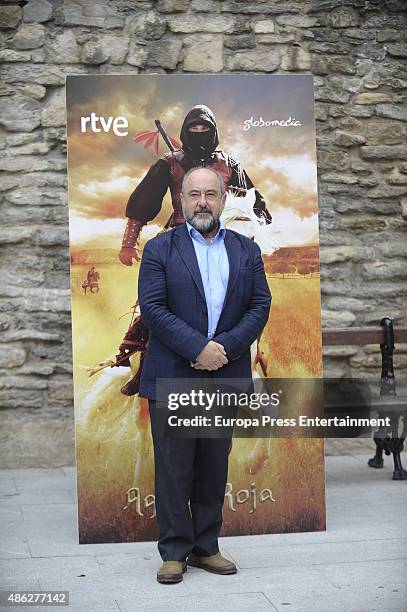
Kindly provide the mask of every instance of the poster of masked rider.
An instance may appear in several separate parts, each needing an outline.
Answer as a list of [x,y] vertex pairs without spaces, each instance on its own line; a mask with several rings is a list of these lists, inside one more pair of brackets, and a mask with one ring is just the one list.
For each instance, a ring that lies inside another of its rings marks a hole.
[[[131,76],[68,76],[67,86],[70,235],[76,441],[80,542],[133,541],[155,539],[154,468],[147,400],[138,396],[139,385],[149,333],[141,318],[137,293],[137,277],[145,241],[185,223],[181,199],[182,178],[193,167],[206,167],[216,170],[223,178],[227,199],[221,217],[224,227],[243,234],[259,244],[273,300],[268,324],[251,347],[253,379],[261,386],[264,378],[317,377],[322,376],[316,164],[312,76],[233,76],[137,75]],[[222,535],[323,529],[325,525],[323,441],[259,438],[254,431],[252,438],[234,439],[230,455]],[[94,281],[95,267],[103,273],[103,292],[93,291],[92,301],[84,301],[83,277],[92,272]]]

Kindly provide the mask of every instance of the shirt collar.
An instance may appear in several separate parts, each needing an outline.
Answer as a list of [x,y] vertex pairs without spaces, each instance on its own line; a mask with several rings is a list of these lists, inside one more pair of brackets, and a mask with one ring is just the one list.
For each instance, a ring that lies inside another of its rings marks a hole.
[[[188,230],[188,232],[191,238],[199,239],[200,238],[206,242],[204,237],[194,228],[192,227],[188,221],[186,221],[186,225]],[[226,230],[225,228],[222,220],[220,220],[220,224],[217,232],[212,241],[213,243],[218,237],[218,236],[222,239],[224,239],[225,234]]]

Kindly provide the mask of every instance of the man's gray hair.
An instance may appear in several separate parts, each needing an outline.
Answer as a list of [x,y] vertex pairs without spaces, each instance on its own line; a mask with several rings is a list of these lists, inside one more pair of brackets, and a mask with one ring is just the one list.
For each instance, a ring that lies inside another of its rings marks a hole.
[[224,180],[221,174],[216,170],[212,168],[204,166],[196,166],[198,167],[193,167],[187,171],[183,178],[182,185],[182,190],[181,188],[182,193],[185,193],[184,190],[185,183],[188,178],[193,172],[204,169],[210,171],[216,175],[218,179],[220,188],[220,195],[223,196],[225,192],[225,187]]

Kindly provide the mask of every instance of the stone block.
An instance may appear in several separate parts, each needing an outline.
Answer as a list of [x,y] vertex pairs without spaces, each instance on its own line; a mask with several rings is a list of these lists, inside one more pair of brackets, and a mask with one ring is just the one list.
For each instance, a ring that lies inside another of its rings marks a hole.
[[52,18],[53,8],[51,3],[47,0],[29,0],[23,9],[23,22],[29,22],[43,23],[48,21]]
[[0,388],[9,389],[24,389],[43,390],[48,388],[48,381],[43,379],[39,379],[34,377],[24,376],[9,376],[7,377],[2,377],[0,384]]
[[276,33],[272,34],[256,34],[256,41],[260,44],[285,44],[289,42],[295,41],[295,35],[292,33]]
[[[9,328],[10,327],[11,319],[8,315],[4,314],[1,314],[0,317],[0,331],[4,331],[4,330]],[[1,294],[1,289],[0,292]]]
[[407,276],[407,268],[404,261],[383,261],[377,260],[373,262],[365,263],[362,266],[362,276],[369,280],[392,279],[405,279]]
[[58,206],[66,204],[66,193],[62,191],[50,189],[34,189],[31,187],[21,187],[5,195],[5,200],[15,206],[25,206],[29,205],[36,206]]
[[93,37],[85,43],[82,48],[81,57],[81,61],[86,64],[90,64],[99,65],[107,62],[110,56],[108,48],[104,45],[99,38]]
[[271,2],[268,0],[257,0],[257,2],[253,2],[237,0],[223,0],[221,8],[222,12],[232,13],[253,14],[264,14],[262,15],[271,14],[277,15],[284,14],[298,14],[303,8],[302,4],[294,2]]
[[350,101],[351,94],[345,91],[339,91],[330,87],[317,87],[315,90],[315,100],[323,102],[338,102],[341,104],[345,104]]
[[224,36],[224,46],[229,49],[236,50],[248,49],[255,48],[256,44],[256,40],[253,33],[245,33],[243,34]]
[[272,19],[271,18],[267,19],[261,19],[261,18],[253,21],[253,28],[255,33],[258,34],[267,34],[274,33],[275,29],[275,25]]
[[407,183],[407,175],[399,172],[397,168],[395,168],[390,174],[386,176],[386,181],[391,185],[406,185]]
[[370,121],[367,125],[367,130],[366,141],[368,145],[379,145],[383,144],[388,145],[405,143],[406,137],[406,126],[401,123],[398,123],[390,121],[380,121]]
[[345,109],[344,108],[344,113],[351,116],[356,117],[371,117],[374,113],[373,109],[371,107],[367,106],[368,107],[361,105],[357,106],[350,106]]
[[314,17],[306,15],[284,15],[276,17],[275,21],[280,25],[286,28],[288,27],[297,28],[308,28],[317,27],[323,25],[320,17]]
[[365,137],[361,135],[348,133],[346,132],[342,132],[338,130],[333,141],[336,145],[345,147],[349,147],[361,145],[365,143]]
[[311,57],[308,51],[302,47],[297,43],[289,47],[286,52],[282,54],[281,61],[281,69],[288,71],[305,71],[310,69],[311,61]]
[[342,33],[346,39],[351,39],[352,41],[356,40],[357,41],[362,40],[360,41],[367,40],[375,40],[375,33],[368,30],[356,28],[348,28]]
[[198,12],[216,13],[220,11],[221,7],[221,3],[217,0],[192,0],[191,7],[194,12]]
[[339,41],[334,43],[317,41],[309,45],[309,50],[323,55],[327,54],[340,55],[348,55],[352,49],[352,45]]
[[7,5],[5,6],[0,6],[0,29],[9,29],[14,28],[18,25],[20,21],[22,16],[22,12],[20,7],[16,5]]
[[108,4],[103,5],[91,2],[82,3],[82,4],[70,2],[70,3],[65,2],[55,10],[55,21],[58,25],[71,26],[99,27],[105,29],[123,28],[125,24],[125,18],[120,16],[112,9],[112,5]]
[[41,100],[45,97],[46,93],[46,89],[44,86],[33,83],[27,83],[25,84],[21,83],[17,83],[12,86],[13,93],[21,93],[21,95],[32,98],[35,100]]
[[185,14],[187,15],[176,15],[168,17],[168,24],[171,31],[175,33],[184,33],[188,34],[193,32],[212,33],[234,33],[234,17],[227,15],[214,15],[209,19],[203,15]]
[[2,343],[12,342],[16,342],[26,340],[34,340],[38,341],[51,342],[62,343],[64,340],[63,335],[44,332],[32,329],[23,329],[19,330],[8,330],[2,334]]
[[[344,310],[349,310],[353,312],[362,312],[366,309],[366,305],[363,300],[357,299],[353,297],[334,296],[326,299],[324,303],[326,307],[330,310],[335,310],[339,311]],[[357,352],[357,348],[355,352]]]
[[59,88],[50,94],[46,101],[45,106],[42,111],[41,118],[41,125],[48,127],[57,127],[66,125],[66,113],[65,92],[65,88]]
[[362,132],[363,128],[363,123],[357,119],[352,117],[345,117],[339,121],[339,125],[346,130],[352,132]]
[[43,246],[62,245],[67,245],[69,241],[68,238],[68,227],[56,227],[49,225],[40,228],[36,230],[34,237],[36,243]]
[[43,25],[37,24],[22,24],[19,28],[17,32],[12,39],[12,43],[16,49],[26,50],[29,49],[34,49],[40,47],[44,44],[45,38],[45,29]]
[[321,264],[328,264],[346,261],[352,260],[355,251],[354,247],[350,246],[340,246],[336,247],[325,247],[321,249]]
[[407,184],[394,185],[384,184],[382,183],[376,187],[368,191],[368,197],[373,199],[390,198],[397,198],[402,195],[407,195]]
[[348,152],[340,151],[330,151],[320,150],[318,153],[318,164],[320,170],[331,170],[340,171],[347,170],[350,166],[350,156]]
[[[190,0],[159,0],[156,7],[158,11],[165,13],[171,13],[187,11],[190,5]],[[198,3],[201,5],[205,5],[205,0]]]
[[30,375],[49,376],[54,373],[55,369],[55,364],[50,363],[36,362],[29,362],[25,367],[18,369],[18,374],[25,375]]
[[327,346],[323,348],[323,355],[327,357],[333,357],[342,358],[351,356],[355,355],[358,351],[358,347],[348,346]]
[[401,40],[403,37],[403,32],[399,30],[386,29],[382,29],[377,32],[377,42],[397,41]]
[[138,44],[138,41],[131,40],[126,62],[127,61],[128,64],[142,68],[144,67],[147,60],[148,54],[148,48],[145,44],[143,45]]
[[32,56],[31,52],[25,51],[17,51],[13,49],[2,49],[0,52],[0,62],[27,62],[32,60]]
[[35,142],[20,146],[15,146],[9,151],[9,155],[43,155],[49,152],[52,147],[51,143],[41,142]]
[[347,327],[352,325],[356,321],[356,316],[352,312],[344,310],[339,312],[322,309],[322,319],[324,327]]
[[196,35],[184,37],[185,50],[184,51],[184,61],[183,66],[185,71],[194,72],[211,72],[209,73],[221,72],[223,68],[223,42],[221,33],[217,35],[207,34],[196,34]]
[[[17,394],[11,394],[9,390],[5,388],[0,390],[0,407],[4,409],[19,409],[28,408],[30,409],[35,408],[39,409],[43,407],[45,402],[44,394],[43,390],[23,389],[19,389]],[[18,431],[20,436],[21,430],[21,426]],[[4,466],[4,459],[2,459],[3,463]],[[10,466],[10,463],[6,464]]]
[[129,48],[129,44],[130,38],[124,35],[105,34],[103,38],[103,44],[108,47],[109,53],[109,63],[115,65],[119,65],[123,63],[126,57]]
[[40,288],[38,289],[29,289],[24,292],[24,298],[25,310],[29,311],[58,312],[70,312],[71,308],[70,295],[70,290],[58,289],[48,289]]
[[407,58],[407,45],[404,43],[396,44],[398,43],[392,43],[387,45],[387,52],[390,56],[403,58]]
[[37,101],[25,96],[19,95],[0,99],[0,125],[11,131],[25,131],[32,132],[40,123],[40,105]]
[[311,69],[312,73],[317,75],[324,74],[340,73],[343,74],[356,74],[356,69],[354,60],[348,57],[337,56],[321,57],[313,54],[311,62]]
[[364,92],[366,93],[361,93],[355,96],[354,101],[355,104],[367,105],[370,104],[377,104],[387,102],[391,102],[392,98],[389,94],[377,92]]
[[182,46],[182,40],[177,38],[164,38],[160,40],[150,43],[147,61],[150,66],[158,66],[167,69],[174,70],[179,62]]
[[360,16],[358,12],[354,9],[350,7],[341,7],[332,11],[328,16],[328,21],[333,28],[351,28],[358,27],[360,23]]
[[379,104],[376,108],[376,114],[379,116],[398,120],[407,122],[407,108],[404,106],[390,105],[382,104],[384,105]]
[[63,32],[52,37],[49,36],[46,43],[47,59],[50,63],[58,63],[63,64],[76,63],[80,62],[80,49],[73,32],[68,29]]
[[22,227],[0,227],[0,244],[13,244],[25,241],[31,238],[33,234],[33,228],[24,226]]
[[32,186],[32,188],[45,187],[47,188],[52,187],[60,187],[67,188],[67,179],[65,174],[52,172],[29,172],[25,174],[13,175],[6,175],[0,183],[0,191],[7,191],[16,188]]
[[62,68],[50,65],[45,66],[31,65],[27,66],[26,65],[6,66],[4,67],[2,73],[2,77],[4,81],[12,83],[16,82],[23,83],[34,83],[37,85],[43,85],[56,86],[65,84],[65,75]]
[[50,379],[48,382],[48,400],[52,402],[56,402],[69,400],[73,400],[73,384],[71,379],[66,379],[61,380],[57,379]]
[[356,234],[365,234],[368,232],[378,233],[387,230],[387,224],[385,219],[380,218],[376,218],[373,216],[352,216],[350,217],[344,217],[337,220],[336,229],[352,231]]
[[163,17],[152,11],[137,13],[128,21],[126,28],[136,39],[155,40],[161,39],[166,30],[167,24],[166,18]]
[[0,351],[0,368],[14,368],[22,365],[25,361],[26,357],[26,353],[24,349],[14,348],[10,348],[4,345]]
[[369,146],[367,145],[360,148],[360,155],[362,159],[369,159],[373,160],[378,159],[407,159],[407,147],[403,145],[389,146],[391,145],[385,145]]
[[278,51],[274,50],[267,51],[259,50],[251,50],[244,52],[238,52],[226,58],[226,68],[232,71],[237,70],[235,71],[243,70],[241,71],[272,72],[277,70],[280,64],[280,55]]
[[15,172],[25,172],[29,163],[30,170],[34,172],[39,171],[55,170],[57,171],[66,169],[66,160],[43,158],[45,157],[39,158],[35,156],[30,157],[26,156],[17,156],[15,157],[4,158],[0,160],[0,171]]

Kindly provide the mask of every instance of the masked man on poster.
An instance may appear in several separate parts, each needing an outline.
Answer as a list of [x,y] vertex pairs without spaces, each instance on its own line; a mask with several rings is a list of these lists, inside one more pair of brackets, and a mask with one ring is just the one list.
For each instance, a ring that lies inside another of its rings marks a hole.
[[[222,176],[226,189],[235,188],[237,194],[245,192],[253,187],[253,183],[239,163],[218,147],[219,141],[217,125],[212,111],[206,105],[197,105],[188,112],[183,122],[180,135],[182,149],[166,154],[150,167],[148,172],[130,196],[126,209],[127,222],[118,259],[125,265],[130,266],[133,259],[140,260],[137,247],[139,236],[143,226],[155,218],[161,209],[164,197],[169,187],[171,194],[173,212],[166,225],[172,227],[184,223],[180,194],[183,177],[188,170],[194,167],[209,167],[219,172]],[[262,196],[256,189],[256,198],[253,209],[256,215],[268,225],[272,220]]]
[[156,379],[195,379],[204,373],[209,376],[240,379],[251,379],[250,345],[258,337],[268,320],[271,298],[258,245],[243,235],[224,228],[220,220],[226,197],[223,176],[210,168],[194,168],[184,175],[181,193],[182,209],[186,222],[147,242],[144,248],[139,274],[138,291],[142,319],[150,333],[140,384],[139,396],[148,398],[155,460],[155,487],[157,520],[159,531],[158,548],[163,561],[156,578],[161,583],[180,583],[188,565],[223,575],[236,573],[236,566],[220,554],[218,545],[228,466],[228,453],[231,437],[177,438],[159,433],[160,414],[157,404]]

